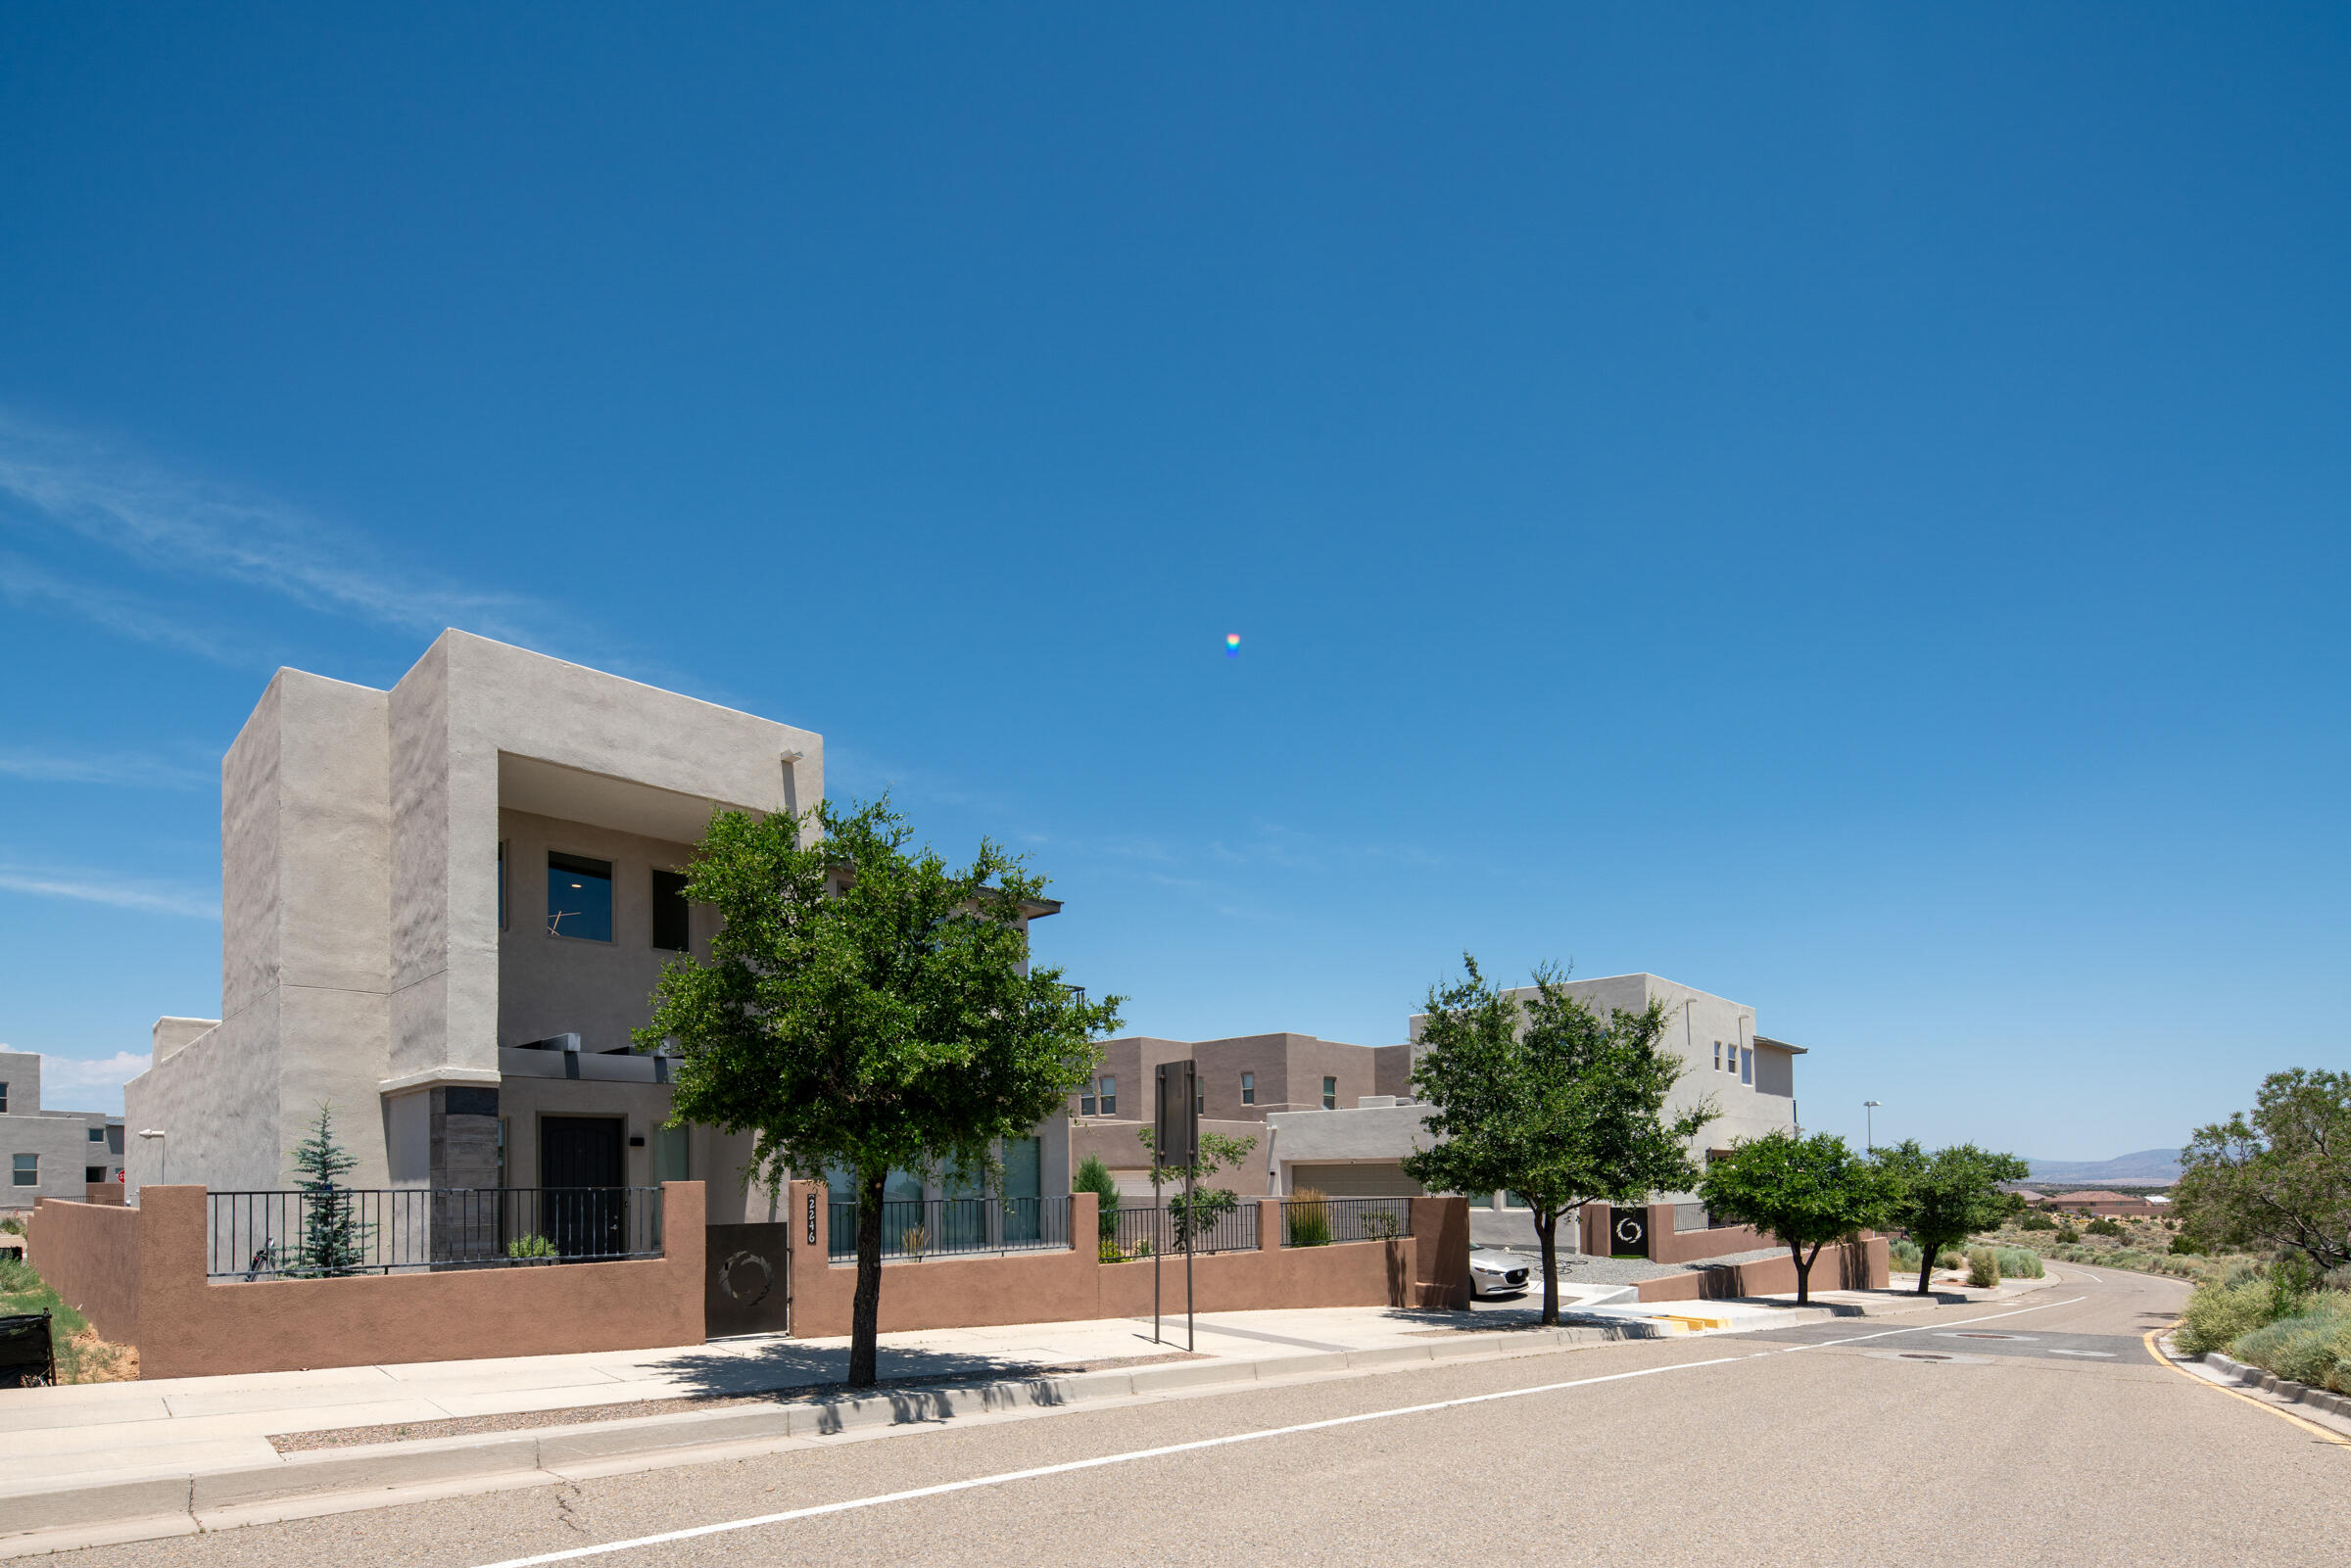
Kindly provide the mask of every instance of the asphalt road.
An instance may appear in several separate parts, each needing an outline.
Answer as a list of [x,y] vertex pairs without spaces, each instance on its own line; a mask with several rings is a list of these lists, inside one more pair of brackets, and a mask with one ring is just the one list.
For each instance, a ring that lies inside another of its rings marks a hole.
[[2062,1285],[2012,1305],[1575,1351],[831,1442],[751,1459],[430,1502],[71,1554],[58,1561],[120,1568],[422,1565],[468,1568],[829,1504],[856,1506],[569,1559],[618,1568],[736,1568],[747,1564],[1442,1563],[1505,1562],[1981,1564],[2014,1558],[2065,1565],[2342,1564],[2351,1558],[2351,1449],[2156,1361],[2140,1336],[2171,1321],[2186,1291],[2175,1281],[2061,1267]]

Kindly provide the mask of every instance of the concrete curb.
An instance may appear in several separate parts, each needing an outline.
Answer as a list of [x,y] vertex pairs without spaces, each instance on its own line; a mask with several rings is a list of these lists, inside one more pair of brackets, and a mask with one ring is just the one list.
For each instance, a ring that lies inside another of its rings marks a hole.
[[[1596,1345],[1667,1338],[1653,1325],[1636,1321],[1611,1326],[1584,1325],[1479,1332],[1360,1351],[1310,1353],[1252,1361],[1178,1364],[811,1399],[778,1403],[289,1453],[267,1464],[126,1473],[98,1483],[0,1493],[0,1559],[403,1502],[421,1496],[555,1484],[585,1475],[740,1457],[856,1431],[932,1425],[978,1416],[1055,1409],[1188,1391],[1235,1391],[1258,1384],[1446,1363],[1483,1356],[1498,1359]],[[1930,1300],[1870,1312],[1852,1304],[1816,1303],[1803,1309],[1778,1303],[1785,1315],[1717,1332],[1729,1333],[1855,1315],[1895,1315],[1949,1304]]]
[[2333,1415],[2351,1417],[2351,1397],[2310,1387],[2252,1366],[2216,1352],[2202,1356],[2203,1363],[2220,1374],[2222,1381],[2271,1394],[2282,1402],[2301,1403]]
[[97,1483],[0,1493],[0,1557],[184,1533],[229,1521],[248,1522],[267,1505],[374,1496],[459,1483],[553,1484],[577,1469],[721,1448],[744,1450],[868,1429],[922,1425],[1027,1409],[1062,1408],[1185,1390],[1238,1388],[1298,1378],[1433,1364],[1478,1355],[1508,1356],[1653,1337],[1628,1324],[1628,1332],[1583,1326],[1478,1333],[1421,1344],[1274,1357],[1256,1361],[1173,1365],[814,1399],[763,1407],[747,1406],[289,1453],[270,1463],[216,1469],[134,1472]]

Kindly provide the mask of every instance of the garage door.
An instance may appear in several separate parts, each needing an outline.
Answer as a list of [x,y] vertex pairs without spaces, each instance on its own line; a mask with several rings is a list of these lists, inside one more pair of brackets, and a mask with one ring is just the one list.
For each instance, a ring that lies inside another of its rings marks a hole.
[[1290,1171],[1290,1191],[1312,1189],[1333,1198],[1369,1197],[1422,1197],[1424,1188],[1404,1174],[1399,1164],[1294,1164]]

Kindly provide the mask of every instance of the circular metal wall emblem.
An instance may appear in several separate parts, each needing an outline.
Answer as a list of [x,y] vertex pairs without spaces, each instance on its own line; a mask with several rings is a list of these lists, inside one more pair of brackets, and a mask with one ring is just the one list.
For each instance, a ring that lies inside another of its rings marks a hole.
[[732,1255],[722,1263],[719,1274],[719,1286],[727,1296],[746,1307],[755,1306],[772,1290],[776,1272],[768,1260],[758,1254],[745,1250]]

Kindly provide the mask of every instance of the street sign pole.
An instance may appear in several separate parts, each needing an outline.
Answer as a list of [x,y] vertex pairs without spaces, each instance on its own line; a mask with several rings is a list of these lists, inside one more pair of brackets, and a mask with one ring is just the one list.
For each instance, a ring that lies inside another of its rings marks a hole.
[[[1194,1347],[1192,1273],[1192,1226],[1195,1218],[1194,1172],[1198,1157],[1198,1091],[1195,1064],[1185,1061],[1158,1064],[1155,1076],[1154,1118],[1154,1212],[1164,1217],[1165,1210],[1159,1207],[1158,1171],[1163,1167],[1184,1170],[1182,1223],[1184,1235],[1187,1333],[1187,1350]],[[1154,1343],[1160,1342],[1161,1326],[1160,1267],[1165,1232],[1154,1227]]]

